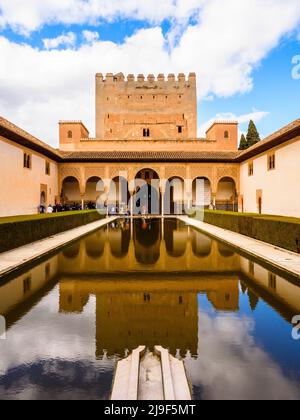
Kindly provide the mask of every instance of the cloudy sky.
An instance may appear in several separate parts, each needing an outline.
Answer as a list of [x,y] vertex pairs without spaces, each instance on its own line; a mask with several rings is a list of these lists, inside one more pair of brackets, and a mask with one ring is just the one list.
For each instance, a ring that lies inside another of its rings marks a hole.
[[175,73],[196,71],[198,80],[199,116],[199,136],[203,134],[208,123],[217,118],[232,118],[240,120],[240,131],[245,131],[250,117],[254,119],[263,137],[299,117],[300,69],[296,67],[300,59],[300,0],[294,0],[53,0],[0,0],[0,114],[52,145],[58,146],[58,119],[83,120],[94,136],[94,76],[95,72],[152,73]]

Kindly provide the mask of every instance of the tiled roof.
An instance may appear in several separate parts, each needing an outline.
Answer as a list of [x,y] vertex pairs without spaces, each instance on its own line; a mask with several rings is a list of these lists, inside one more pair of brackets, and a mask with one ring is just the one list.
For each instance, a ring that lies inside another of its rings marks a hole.
[[91,160],[98,161],[124,161],[128,162],[133,161],[158,161],[162,162],[167,161],[182,161],[186,162],[191,161],[195,162],[208,161],[212,162],[215,161],[224,162],[228,161],[232,162],[240,154],[237,152],[220,152],[216,151],[208,152],[179,152],[174,151],[152,152],[147,151],[143,152],[120,152],[116,151],[108,152],[87,152],[84,151],[80,152],[61,152],[64,161],[87,161]]
[[166,151],[156,152],[152,151],[136,152],[128,152],[114,151],[108,152],[86,151],[64,152],[53,148],[10,122],[2,117],[0,117],[0,135],[22,146],[27,147],[52,159],[58,162],[76,162],[87,161],[116,162],[120,161],[127,162],[133,161],[136,162],[140,161],[181,162],[225,162],[238,163],[243,162],[299,136],[300,136],[300,119],[298,119],[274,133],[250,148],[242,152],[202,151],[189,152],[175,151]]
[[23,130],[4,118],[0,116],[0,135],[21,145],[22,146],[27,147],[40,153],[52,159],[57,160],[61,160],[61,156],[58,150],[55,149]]
[[272,148],[280,145],[287,141],[291,140],[295,138],[300,135],[300,119],[298,119],[284,127],[279,130],[253,146],[246,150],[241,152],[238,157],[238,162],[241,162],[251,158]]

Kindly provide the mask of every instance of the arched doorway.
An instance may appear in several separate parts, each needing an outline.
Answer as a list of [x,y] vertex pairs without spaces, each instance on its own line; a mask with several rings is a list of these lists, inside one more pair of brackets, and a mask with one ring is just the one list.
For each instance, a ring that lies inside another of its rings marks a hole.
[[134,215],[148,215],[146,214],[155,215],[159,215],[161,212],[161,201],[160,184],[160,180],[158,174],[154,170],[150,169],[143,169],[136,175],[135,179],[135,183],[136,191],[134,197],[133,207],[133,211]]
[[62,193],[61,195],[63,204],[68,206],[81,205],[80,189],[79,182],[76,177],[71,177],[71,176],[64,179],[62,189]]
[[103,198],[102,203],[100,199],[104,191],[104,184],[101,178],[96,176],[88,179],[86,183],[85,202],[84,204],[90,209],[101,208],[99,207],[104,207],[104,200]]
[[166,186],[166,190],[164,200],[165,214],[174,215],[181,215],[185,213],[185,191],[184,180],[179,177],[174,177],[169,179]]
[[192,187],[193,205],[194,208],[201,207],[203,207],[207,209],[211,206],[212,202],[212,192],[211,183],[209,179],[204,177],[199,177],[195,179],[194,179]]
[[231,211],[238,212],[238,197],[236,189],[236,183],[231,177],[225,177],[219,180],[216,201],[216,210]]
[[128,180],[123,177],[115,177],[111,182],[108,197],[108,202],[107,202],[109,214],[123,214],[127,213],[128,209],[128,205],[130,198],[128,187]]

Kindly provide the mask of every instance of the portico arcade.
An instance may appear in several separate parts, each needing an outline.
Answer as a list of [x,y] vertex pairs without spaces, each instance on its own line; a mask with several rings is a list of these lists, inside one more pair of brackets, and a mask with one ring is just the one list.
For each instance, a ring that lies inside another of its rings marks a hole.
[[[213,205],[216,209],[236,210],[239,196],[239,166],[235,164],[221,163],[210,164],[200,163],[173,164],[152,162],[144,164],[133,162],[128,164],[103,162],[94,164],[88,163],[62,164],[59,169],[59,190],[61,194],[62,200],[81,203],[95,202],[100,199],[101,203],[106,204],[112,203],[125,204],[126,200],[130,210],[137,214],[142,213],[142,207],[146,208],[146,213],[167,215],[180,213],[182,209],[187,209],[202,203],[206,207]],[[141,202],[134,209],[130,207],[130,199],[138,194]],[[152,196],[157,197],[158,204],[150,210],[149,203]],[[196,190],[197,181],[201,181],[203,186],[197,197]],[[140,180],[147,184],[147,188],[141,191]]]

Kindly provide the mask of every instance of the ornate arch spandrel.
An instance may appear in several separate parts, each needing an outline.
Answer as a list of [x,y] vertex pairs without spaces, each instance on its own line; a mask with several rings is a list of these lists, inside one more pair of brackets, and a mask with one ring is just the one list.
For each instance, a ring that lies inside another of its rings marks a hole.
[[212,188],[213,185],[214,175],[213,167],[192,167],[190,170],[191,178],[193,181],[198,178],[205,178],[209,180]]
[[185,180],[187,175],[187,170],[185,166],[166,166],[165,169],[165,177],[166,179],[175,178],[177,177],[182,179]]
[[105,168],[103,167],[88,167],[86,168],[85,169],[85,174],[84,178],[85,180],[85,184],[91,178],[96,177],[102,179],[102,180],[105,179],[106,174],[105,173]]
[[120,176],[120,172],[126,172],[127,174],[127,178],[128,180],[129,172],[130,168],[125,166],[113,166],[109,168],[109,179],[112,180],[117,177]]
[[79,183],[80,189],[80,191],[83,184],[82,173],[81,168],[77,167],[76,167],[63,166],[59,168],[59,193],[61,193],[64,180],[69,177],[73,177],[76,178]]
[[235,183],[237,190],[239,186],[239,168],[237,167],[233,167],[223,166],[225,167],[221,167],[217,168],[215,179],[217,187],[219,183],[223,178],[231,178]]

